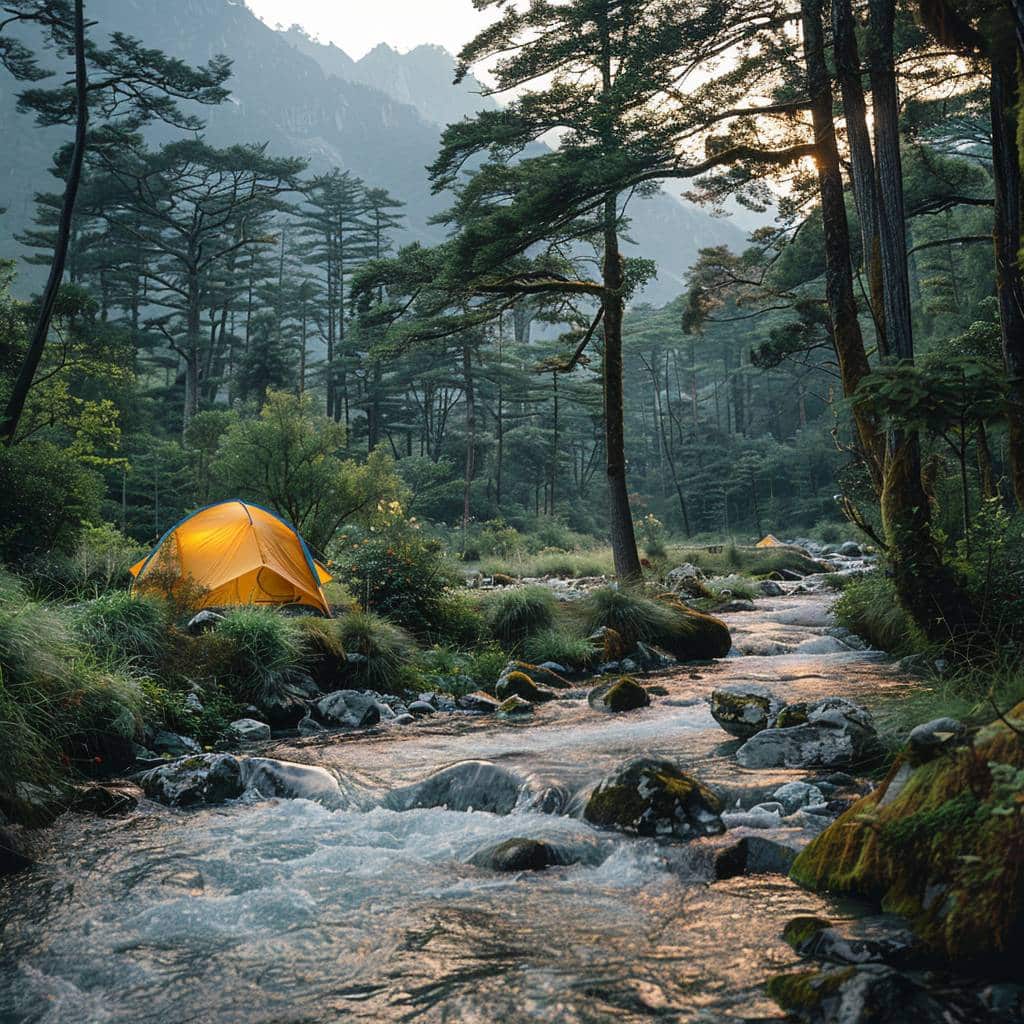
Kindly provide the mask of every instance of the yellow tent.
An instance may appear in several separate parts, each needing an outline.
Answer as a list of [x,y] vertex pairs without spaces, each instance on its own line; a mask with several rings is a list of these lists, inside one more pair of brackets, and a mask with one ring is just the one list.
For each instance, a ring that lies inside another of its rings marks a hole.
[[758,548],[764,548],[782,546],[786,546],[772,534],[768,534],[754,545]]
[[332,578],[328,572],[312,558],[302,537],[282,519],[264,508],[237,499],[211,505],[188,516],[166,532],[147,557],[132,567],[135,590],[144,591],[148,575],[166,571],[168,566],[183,579],[189,579],[204,591],[198,607],[219,607],[250,604],[301,604],[332,614],[321,586]]

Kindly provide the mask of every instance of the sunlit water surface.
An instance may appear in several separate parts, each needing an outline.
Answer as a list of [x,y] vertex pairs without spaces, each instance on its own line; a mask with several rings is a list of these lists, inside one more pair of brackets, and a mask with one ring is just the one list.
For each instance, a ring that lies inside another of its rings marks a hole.
[[[529,727],[443,716],[405,729],[279,745],[272,755],[330,767],[362,793],[351,809],[330,810],[307,800],[241,801],[221,807],[176,812],[147,802],[127,819],[107,821],[67,815],[51,830],[43,864],[0,887],[0,1022],[252,1022],[286,1024],[343,1021],[717,1021],[778,1019],[778,1010],[761,994],[764,978],[794,961],[779,932],[789,916],[838,910],[777,875],[708,883],[707,847],[641,840],[593,829],[572,814],[560,815],[521,810],[507,816],[432,808],[398,812],[375,805],[382,793],[465,757],[486,758],[513,768],[538,784],[578,794],[624,757],[643,752],[666,754],[731,792],[797,777],[799,772],[744,772],[730,759],[737,743],[725,743],[702,700],[715,684],[756,681],[791,699],[839,693],[870,702],[894,684],[889,668],[873,655],[818,651],[828,623],[823,597],[788,597],[730,617],[738,650],[795,652],[732,657],[714,665],[673,671],[659,680],[670,692],[642,711],[614,717],[601,715],[577,700],[546,704]],[[474,854],[509,837],[543,838],[585,854],[585,864],[502,875],[470,863]]]

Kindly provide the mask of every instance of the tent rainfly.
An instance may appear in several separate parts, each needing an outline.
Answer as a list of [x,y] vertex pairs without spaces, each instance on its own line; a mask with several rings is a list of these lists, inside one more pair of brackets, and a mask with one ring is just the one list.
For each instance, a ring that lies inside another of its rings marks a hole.
[[288,523],[267,509],[236,499],[210,505],[188,516],[166,532],[147,557],[132,567],[133,591],[145,592],[147,577],[156,570],[166,571],[168,565],[183,579],[189,579],[204,591],[198,605],[205,608],[241,605],[273,605],[296,604],[315,608],[329,616],[332,612],[321,586],[332,578],[325,568],[313,560],[303,539]]
[[784,546],[783,542],[778,539],[772,534],[768,534],[754,545],[758,548],[764,548]]

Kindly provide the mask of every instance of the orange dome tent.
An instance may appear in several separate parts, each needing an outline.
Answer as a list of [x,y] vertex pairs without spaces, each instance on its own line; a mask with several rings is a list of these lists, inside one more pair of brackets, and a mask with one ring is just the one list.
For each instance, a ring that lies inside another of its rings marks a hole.
[[321,586],[332,578],[321,565],[313,560],[302,537],[280,517],[262,507],[235,499],[208,506],[186,517],[166,532],[147,557],[132,567],[133,590],[145,591],[147,576],[171,570],[203,591],[198,607],[219,607],[250,604],[267,605],[297,604],[312,607],[329,616],[332,612]]

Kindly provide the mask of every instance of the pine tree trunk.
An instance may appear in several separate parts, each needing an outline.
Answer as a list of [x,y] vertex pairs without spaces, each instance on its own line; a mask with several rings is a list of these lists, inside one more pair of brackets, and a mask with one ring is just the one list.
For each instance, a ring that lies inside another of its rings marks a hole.
[[6,405],[0,429],[0,438],[7,447],[13,444],[29,393],[45,349],[56,301],[64,273],[73,226],[74,209],[81,180],[88,129],[88,81],[87,77],[84,0],[74,0],[75,138],[65,186],[51,266],[27,350]]

